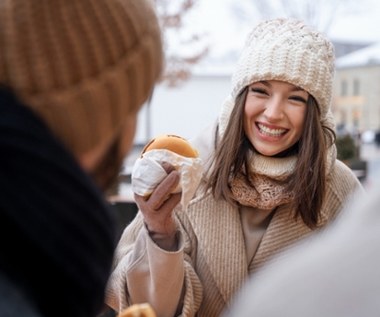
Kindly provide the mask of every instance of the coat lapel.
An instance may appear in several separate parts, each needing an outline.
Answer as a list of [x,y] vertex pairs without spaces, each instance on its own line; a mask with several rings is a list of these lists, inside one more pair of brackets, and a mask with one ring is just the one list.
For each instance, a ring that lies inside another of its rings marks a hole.
[[234,294],[242,285],[247,276],[247,261],[244,240],[238,208],[235,208],[223,201],[215,202],[211,195],[206,195],[190,205],[187,211],[188,216],[198,240],[198,252],[197,257],[203,257],[209,268],[209,270],[218,286],[225,301],[229,302]]
[[299,219],[295,220],[292,214],[286,206],[282,206],[277,209],[271,220],[259,246],[253,261],[250,266],[250,273],[254,272],[273,256],[291,244],[310,234],[311,230]]

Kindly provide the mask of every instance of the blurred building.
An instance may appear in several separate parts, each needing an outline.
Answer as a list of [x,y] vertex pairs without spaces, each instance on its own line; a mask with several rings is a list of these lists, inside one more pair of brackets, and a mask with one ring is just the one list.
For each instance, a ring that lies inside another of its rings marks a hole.
[[138,145],[143,144],[152,138],[160,134],[176,134],[188,139],[193,138],[216,119],[222,105],[228,95],[230,90],[230,79],[232,72],[232,63],[225,65],[207,65],[201,64],[196,67],[188,80],[175,87],[170,87],[163,83],[156,86],[150,104],[145,104],[139,114],[138,128],[136,134],[134,143]]
[[370,45],[374,43],[370,42],[360,42],[362,43],[357,42],[353,42],[341,41],[333,40],[334,50],[335,48],[335,54],[336,58],[339,58],[343,56],[351,53],[369,46]]
[[379,42],[354,51],[341,57],[336,60],[336,73],[334,87],[333,111],[337,124],[337,128],[338,132],[343,131],[351,133],[362,132],[370,130],[375,131],[380,130],[380,42]]

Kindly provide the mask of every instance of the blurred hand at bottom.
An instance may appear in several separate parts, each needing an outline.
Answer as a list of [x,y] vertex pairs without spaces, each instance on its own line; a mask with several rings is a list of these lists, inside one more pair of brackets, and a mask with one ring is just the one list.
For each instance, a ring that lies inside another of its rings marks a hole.
[[156,315],[152,307],[148,303],[144,303],[142,304],[135,304],[121,311],[117,316],[118,317],[156,317]]

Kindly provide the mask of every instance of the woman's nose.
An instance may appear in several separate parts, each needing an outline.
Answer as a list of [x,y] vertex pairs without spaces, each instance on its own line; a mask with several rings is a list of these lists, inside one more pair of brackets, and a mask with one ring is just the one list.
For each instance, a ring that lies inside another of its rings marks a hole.
[[273,122],[281,120],[283,117],[283,103],[281,99],[279,98],[274,97],[269,99],[268,98],[266,105],[264,113],[264,115],[269,122]]

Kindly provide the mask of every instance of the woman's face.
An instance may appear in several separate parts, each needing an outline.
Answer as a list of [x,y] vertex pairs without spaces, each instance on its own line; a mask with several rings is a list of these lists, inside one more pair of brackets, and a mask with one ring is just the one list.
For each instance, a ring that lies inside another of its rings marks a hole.
[[306,112],[306,106],[309,95],[306,91],[294,85],[285,82],[273,80],[256,82],[249,86],[244,109],[244,129],[247,137],[255,149],[264,156],[274,156],[288,149],[292,146],[299,140],[303,130]]

